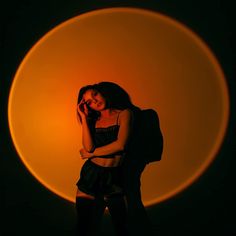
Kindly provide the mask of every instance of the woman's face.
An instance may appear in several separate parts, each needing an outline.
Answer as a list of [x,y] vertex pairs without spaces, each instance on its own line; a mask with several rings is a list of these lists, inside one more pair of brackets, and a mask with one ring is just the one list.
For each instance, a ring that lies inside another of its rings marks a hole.
[[84,93],[83,98],[84,102],[92,109],[96,111],[100,111],[105,109],[106,105],[106,101],[100,92],[96,91],[98,90],[89,89]]

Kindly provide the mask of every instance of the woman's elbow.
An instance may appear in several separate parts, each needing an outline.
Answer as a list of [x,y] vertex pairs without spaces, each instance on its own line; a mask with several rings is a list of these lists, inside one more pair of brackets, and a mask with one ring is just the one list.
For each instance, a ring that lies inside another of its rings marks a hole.
[[126,147],[124,144],[120,143],[117,144],[117,148],[118,150],[117,151],[121,152],[125,151]]
[[85,150],[90,153],[93,153],[95,149],[95,146],[90,146],[88,147],[84,147]]

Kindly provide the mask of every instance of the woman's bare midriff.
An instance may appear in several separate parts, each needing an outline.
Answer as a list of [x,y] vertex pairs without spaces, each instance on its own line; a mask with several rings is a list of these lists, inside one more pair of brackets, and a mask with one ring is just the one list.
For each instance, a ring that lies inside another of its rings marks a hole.
[[[121,155],[116,155],[112,158],[107,158],[95,157],[91,159],[91,161],[98,165],[105,167],[115,167],[120,166],[123,159],[123,156]],[[87,194],[78,189],[77,190],[76,197],[88,198],[89,199],[94,199],[94,196]]]
[[120,165],[121,165],[122,160],[123,156],[121,155],[116,155],[112,158],[109,158],[95,157],[91,159],[91,161],[98,165],[105,167],[116,167]]

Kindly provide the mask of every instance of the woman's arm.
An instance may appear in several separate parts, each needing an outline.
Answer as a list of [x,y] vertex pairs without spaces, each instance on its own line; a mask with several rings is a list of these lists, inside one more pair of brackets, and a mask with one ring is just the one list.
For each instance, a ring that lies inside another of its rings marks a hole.
[[87,118],[83,118],[85,119],[82,119],[82,144],[85,150],[90,153],[94,151],[95,147],[92,137],[91,132],[89,125],[88,119]]
[[86,105],[82,100],[78,105],[77,109],[80,117],[80,120],[82,128],[82,144],[85,150],[90,153],[91,152],[93,152],[95,147],[91,133],[90,126],[89,127],[88,113],[88,109]]
[[132,129],[133,119],[132,111],[128,109],[126,109],[121,112],[119,117],[120,121],[120,126],[118,134],[117,140],[111,143],[97,148],[91,153],[86,153],[86,151],[81,150],[81,154],[82,158],[89,158],[99,156],[105,156],[111,154],[117,153],[118,152],[125,151],[127,143],[128,143],[129,137]]

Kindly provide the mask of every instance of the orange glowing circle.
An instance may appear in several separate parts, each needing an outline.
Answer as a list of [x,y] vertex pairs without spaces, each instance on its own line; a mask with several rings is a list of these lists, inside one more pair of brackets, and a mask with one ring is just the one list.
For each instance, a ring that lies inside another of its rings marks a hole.
[[227,125],[229,113],[229,101],[227,88],[223,72],[215,57],[206,45],[197,35],[180,23],[164,15],[146,10],[130,8],[109,8],[86,13],[73,18],[58,26],[44,36],[28,53],[20,65],[14,78],[10,92],[9,99],[8,113],[10,132],[17,151],[23,163],[35,178],[51,191],[68,200],[74,202],[76,187],[75,183],[79,177],[80,170],[84,161],[80,159],[79,152],[81,145],[81,128],[76,119],[76,110],[77,94],[80,87],[89,84],[101,81],[112,81],[122,86],[130,95],[134,103],[142,108],[154,108],[159,113],[160,123],[164,138],[163,160],[156,163],[148,164],[142,176],[142,185],[143,201],[146,206],[168,199],[188,186],[202,174],[213,160],[222,143]]

